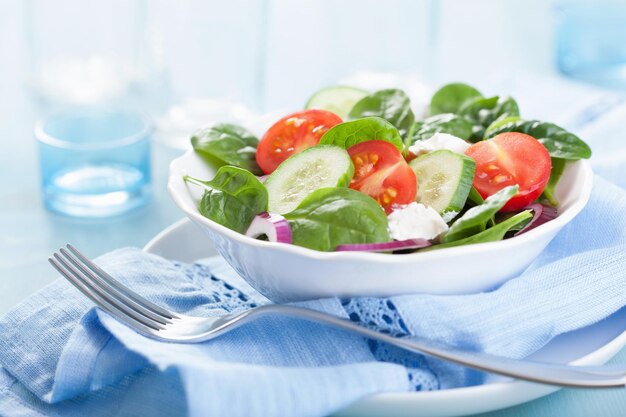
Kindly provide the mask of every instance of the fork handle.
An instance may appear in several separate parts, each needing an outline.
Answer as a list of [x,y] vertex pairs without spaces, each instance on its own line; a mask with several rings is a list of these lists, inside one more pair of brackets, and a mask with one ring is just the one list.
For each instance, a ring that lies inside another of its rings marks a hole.
[[333,327],[362,335],[368,338],[384,342],[415,353],[424,354],[479,370],[533,382],[568,387],[595,388],[605,388],[626,387],[626,370],[607,367],[588,367],[545,363],[526,360],[512,359],[480,352],[465,351],[421,338],[409,340],[394,337],[362,327],[348,320],[317,311],[294,306],[273,304],[268,304],[249,310],[236,316],[224,317],[223,325],[215,330],[203,340],[208,340],[261,316],[272,315],[290,316],[313,322],[327,324]]

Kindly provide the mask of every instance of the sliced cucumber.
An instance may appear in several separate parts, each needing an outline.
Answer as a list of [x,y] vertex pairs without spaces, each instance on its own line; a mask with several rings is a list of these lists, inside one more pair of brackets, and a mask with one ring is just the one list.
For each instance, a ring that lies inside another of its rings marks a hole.
[[284,214],[292,211],[312,192],[320,188],[333,187],[347,187],[353,176],[354,168],[350,157],[346,150],[334,145],[318,145],[293,155],[281,163],[275,171],[264,182],[269,195],[268,208],[270,213]]
[[417,201],[438,211],[446,222],[451,221],[463,208],[471,188],[475,171],[475,163],[472,158],[447,150],[439,150],[421,156],[410,162],[410,166],[416,175],[418,182],[418,190]]
[[350,111],[357,102],[369,94],[367,91],[353,87],[341,86],[335,86],[322,89],[313,94],[306,104],[305,108],[309,110],[313,108],[327,110],[333,112],[345,121]]

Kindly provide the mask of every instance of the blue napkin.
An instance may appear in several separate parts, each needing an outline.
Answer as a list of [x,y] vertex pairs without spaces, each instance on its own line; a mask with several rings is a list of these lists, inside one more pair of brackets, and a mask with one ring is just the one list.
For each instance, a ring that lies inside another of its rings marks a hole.
[[[144,338],[97,309],[70,285],[60,278],[24,301],[0,320],[0,414],[31,416],[139,415],[320,416],[337,410],[360,398],[377,392],[444,389],[483,383],[485,375],[315,324],[284,318],[264,318],[211,342],[193,345],[167,344]],[[565,228],[525,273],[492,292],[462,296],[411,295],[387,298],[327,299],[299,304],[353,320],[363,325],[401,337],[419,335],[459,346],[517,358],[528,356],[560,334],[596,323],[626,306],[626,191],[596,176],[592,198],[582,213]],[[211,316],[244,309],[270,302],[247,285],[218,257],[193,265],[172,262],[128,247],[100,257],[97,262],[112,274],[148,298],[171,309],[192,315]]]

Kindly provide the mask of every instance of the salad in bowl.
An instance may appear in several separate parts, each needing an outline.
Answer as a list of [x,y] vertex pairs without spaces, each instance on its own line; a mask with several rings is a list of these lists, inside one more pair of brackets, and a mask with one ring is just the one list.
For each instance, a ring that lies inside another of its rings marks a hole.
[[[203,226],[225,259],[257,289],[275,299],[297,299],[338,295],[385,295],[406,292],[465,293],[491,288],[521,271],[586,203],[591,188],[591,171],[581,159],[590,158],[591,150],[579,137],[552,123],[521,119],[517,103],[510,97],[486,97],[467,84],[456,83],[443,86],[432,96],[427,117],[418,117],[412,110],[408,96],[402,90],[392,89],[370,92],[348,87],[325,88],[312,96],[303,110],[288,114],[260,130],[229,124],[217,124],[199,130],[191,139],[193,149],[171,164],[169,189],[177,204],[195,221]],[[382,285],[369,285],[379,276],[394,276],[383,281],[403,283],[384,290]],[[444,263],[453,259],[462,263],[451,268]],[[364,283],[357,289],[349,282],[356,280]],[[491,268],[486,268],[481,258],[490,259]],[[492,257],[509,255],[507,262]]]

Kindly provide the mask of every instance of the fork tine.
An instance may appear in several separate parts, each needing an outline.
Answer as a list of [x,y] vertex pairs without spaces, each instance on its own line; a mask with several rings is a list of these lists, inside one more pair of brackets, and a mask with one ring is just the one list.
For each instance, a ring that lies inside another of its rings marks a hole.
[[131,300],[123,293],[113,287],[91,271],[70,253],[64,249],[62,247],[59,252],[78,269],[82,272],[85,277],[89,280],[91,285],[98,288],[103,292],[123,303],[128,307],[141,314],[155,321],[165,325],[172,322],[170,319],[155,313],[147,309],[142,305]]
[[167,318],[171,319],[180,317],[174,313],[163,308],[151,302],[133,291],[116,280],[110,275],[95,264],[69,243],[65,246],[88,268],[94,273],[98,275],[105,282],[137,303],[157,314],[159,314]]
[[158,327],[144,324],[135,320],[124,313],[94,292],[71,272],[65,268],[62,264],[52,257],[48,258],[48,260],[51,265],[76,288],[99,307],[130,327],[148,335],[152,334],[153,331],[162,330]]
[[[165,328],[164,325],[149,318],[135,311],[111,296],[95,285],[87,278],[75,267],[63,259],[57,252],[53,254],[54,259],[64,267],[64,269],[70,273],[74,280],[79,282],[88,289],[90,293],[96,296],[107,305],[133,320],[156,330],[161,330]],[[90,296],[91,299],[95,298]]]

